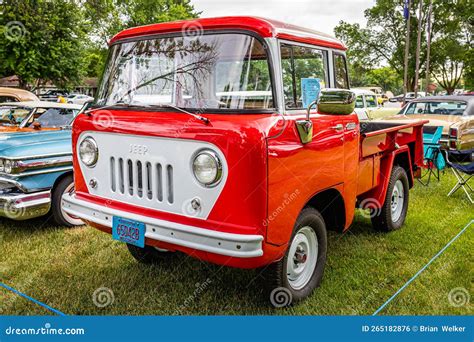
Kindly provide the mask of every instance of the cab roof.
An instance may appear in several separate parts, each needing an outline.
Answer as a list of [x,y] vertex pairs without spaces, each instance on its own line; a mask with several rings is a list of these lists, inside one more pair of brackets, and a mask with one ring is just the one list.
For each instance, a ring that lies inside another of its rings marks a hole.
[[111,39],[110,45],[122,39],[132,38],[149,35],[182,32],[191,32],[194,34],[209,30],[244,30],[251,31],[264,38],[277,38],[331,48],[341,50],[347,50],[346,46],[339,40],[327,34],[309,29],[289,24],[274,20],[258,17],[242,16],[230,16],[226,17],[206,18],[177,21],[147,25],[127,29],[117,34]]

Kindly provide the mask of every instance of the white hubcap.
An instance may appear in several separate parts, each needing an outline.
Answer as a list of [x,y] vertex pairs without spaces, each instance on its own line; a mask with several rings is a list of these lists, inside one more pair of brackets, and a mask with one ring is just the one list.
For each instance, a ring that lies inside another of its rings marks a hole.
[[294,290],[299,290],[305,287],[312,277],[317,264],[318,252],[318,240],[315,231],[310,226],[305,226],[299,230],[293,239],[289,250],[287,264],[287,276],[289,284]]
[[[84,223],[84,222],[78,218],[74,216],[70,215],[63,210],[62,205],[61,206],[61,213],[64,219],[70,224],[76,226],[85,224]],[[74,183],[71,183],[71,184],[67,186],[63,194],[71,194],[72,191],[73,193],[74,187]]]
[[391,199],[391,212],[392,222],[394,222],[398,221],[402,213],[404,205],[404,191],[403,184],[401,180],[397,180],[393,189]]

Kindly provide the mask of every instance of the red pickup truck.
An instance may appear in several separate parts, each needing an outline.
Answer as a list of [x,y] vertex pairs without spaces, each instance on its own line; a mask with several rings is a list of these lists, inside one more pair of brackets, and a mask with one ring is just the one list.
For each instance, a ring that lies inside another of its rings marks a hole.
[[285,291],[295,302],[308,296],[321,282],[327,255],[327,230],[345,231],[352,223],[356,207],[370,209],[374,228],[388,232],[401,227],[406,217],[409,191],[422,163],[422,122],[410,124],[359,123],[354,110],[354,95],[349,89],[344,46],[340,41],[321,33],[271,20],[252,17],[223,17],[157,24],[128,29],[119,33],[111,40],[109,58],[95,103],[75,120],[73,130],[75,192],[63,197],[63,210],[127,244],[132,256],[142,263],[159,262],[177,251],[218,264],[242,268],[261,268],[268,288],[274,296],[276,289]]

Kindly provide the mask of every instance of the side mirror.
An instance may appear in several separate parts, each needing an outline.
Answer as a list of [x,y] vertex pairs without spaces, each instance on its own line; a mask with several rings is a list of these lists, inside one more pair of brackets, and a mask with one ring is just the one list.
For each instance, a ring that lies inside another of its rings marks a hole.
[[326,89],[321,91],[318,103],[318,112],[321,114],[348,115],[353,113],[355,108],[355,101],[356,97],[354,93],[348,90],[342,89]]
[[348,90],[342,89],[325,89],[320,92],[319,99],[310,104],[307,109],[307,116],[305,120],[297,120],[296,124],[301,143],[306,144],[312,141],[313,131],[313,125],[310,119],[310,112],[313,107],[317,106],[318,113],[322,114],[345,115],[353,114],[355,107],[355,103],[356,97],[354,93]]
[[305,120],[297,120],[296,123],[297,130],[300,137],[301,143],[306,144],[312,141],[313,133],[313,124],[311,120],[310,119],[310,112],[312,107],[317,106],[317,101],[314,101],[308,106],[307,111],[307,115]]

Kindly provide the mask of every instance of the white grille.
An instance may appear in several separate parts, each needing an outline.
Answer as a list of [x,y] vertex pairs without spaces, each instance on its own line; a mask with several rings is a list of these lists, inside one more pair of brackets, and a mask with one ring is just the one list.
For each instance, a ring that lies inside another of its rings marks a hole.
[[152,163],[148,161],[136,160],[111,157],[109,166],[111,183],[111,191],[123,195],[127,194],[131,196],[136,196],[140,198],[145,197],[150,200],[155,200],[159,202],[167,201],[170,205],[174,203],[173,166],[169,164],[163,166],[161,163]]
[[[85,132],[80,135],[78,146],[85,137],[91,137],[96,140],[99,151],[99,158],[97,164],[91,169],[80,162],[80,166],[90,193],[104,198],[153,209],[206,219],[211,211],[225,184],[227,173],[227,164],[221,151],[214,145],[202,141],[128,135],[102,132]],[[211,149],[219,155],[223,164],[223,179],[215,188],[206,188],[199,184],[194,177],[191,165],[193,157],[202,149]],[[201,208],[197,210],[192,209],[191,202],[195,198],[201,202]],[[97,184],[95,188],[89,184],[93,178]]]

